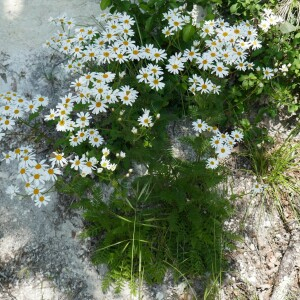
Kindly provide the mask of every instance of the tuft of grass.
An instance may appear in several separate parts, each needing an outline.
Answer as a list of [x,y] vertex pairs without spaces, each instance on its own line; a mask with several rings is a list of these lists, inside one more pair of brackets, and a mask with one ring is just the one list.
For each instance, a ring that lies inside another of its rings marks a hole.
[[297,219],[299,218],[300,206],[299,200],[300,192],[300,142],[296,138],[300,130],[299,126],[295,128],[283,142],[271,148],[264,146],[258,146],[254,143],[250,143],[247,147],[247,156],[250,158],[252,170],[259,180],[263,182],[267,186],[266,191],[269,200],[270,198],[282,214],[284,206],[288,204]]
[[299,200],[300,192],[300,142],[294,141],[295,133],[294,131],[282,144],[269,153],[268,157],[269,167],[269,172],[264,178],[264,182],[268,185],[267,192],[269,195],[270,199],[274,199],[275,203],[282,213],[283,205],[289,205],[293,212],[295,217],[299,220],[300,206]]

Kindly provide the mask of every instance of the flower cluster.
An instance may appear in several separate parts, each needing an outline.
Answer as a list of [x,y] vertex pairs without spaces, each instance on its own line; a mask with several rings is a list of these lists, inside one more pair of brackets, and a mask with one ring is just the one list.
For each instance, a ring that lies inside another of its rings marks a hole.
[[[175,74],[184,71],[185,67],[189,67],[192,62],[196,64],[198,70],[208,71],[218,77],[223,78],[229,74],[231,68],[244,71],[248,69],[253,70],[254,64],[247,61],[247,57],[251,49],[255,50],[261,48],[261,41],[257,39],[258,34],[257,29],[248,22],[242,22],[236,25],[231,26],[222,19],[218,19],[204,22],[203,26],[194,26],[199,29],[198,33],[205,43],[204,51],[200,51],[200,41],[194,40],[194,46],[190,49],[186,49],[182,52],[177,53],[171,56],[166,67],[169,72]],[[187,12],[181,8],[171,9],[164,15],[164,20],[168,20],[168,26],[163,29],[165,37],[172,36],[176,31],[181,30],[184,25],[190,22],[190,18]],[[190,90],[194,95],[198,92],[203,93],[219,93],[220,87],[216,85],[206,77],[200,76],[195,74],[189,78],[190,86]],[[269,26],[266,30],[267,31],[271,25],[277,24],[280,20],[280,18],[269,12],[266,15]],[[271,79],[273,74],[271,68],[264,68],[264,78]],[[189,66],[185,66],[186,62],[190,62]]]
[[[103,28],[101,32],[96,27],[76,28],[74,34],[69,34],[64,31],[60,32],[49,41],[46,45],[55,47],[63,53],[67,54],[71,58],[66,66],[67,70],[74,72],[81,72],[85,63],[90,62],[100,65],[115,62],[119,64],[143,60],[144,66],[138,70],[137,80],[148,84],[152,89],[159,90],[163,89],[165,85],[163,81],[163,66],[170,74],[177,74],[192,66],[197,66],[195,72],[204,71],[210,71],[210,75],[214,75],[220,78],[226,77],[229,73],[231,68],[244,71],[248,69],[253,69],[254,64],[247,61],[248,52],[252,49],[257,49],[261,47],[261,42],[257,39],[258,33],[256,28],[248,22],[241,22],[237,25],[231,26],[222,19],[213,20],[204,22],[203,26],[196,26],[198,36],[204,40],[205,46],[200,48],[201,42],[196,40],[191,48],[175,53],[168,58],[165,49],[159,49],[152,44],[138,46],[133,38],[134,34],[133,26],[136,22],[125,13],[102,14],[98,19]],[[184,7],[168,10],[163,19],[168,21],[168,25],[163,31],[167,37],[182,29],[184,25],[191,22],[190,13],[185,11]],[[206,93],[211,92],[216,94],[221,87],[214,85],[209,79],[196,75],[189,78],[190,90],[194,93],[198,91]],[[57,18],[55,23],[60,25],[69,22],[64,18]],[[271,25],[278,24],[272,21]]]
[[[108,157],[111,151],[107,148],[102,148],[102,157],[100,162],[94,157],[89,157],[88,153],[80,157],[77,154],[73,159],[69,158],[65,158],[64,153],[54,152],[50,156],[48,164],[45,159],[38,162],[34,149],[30,147],[24,147],[24,146],[3,154],[3,160],[8,164],[14,160],[18,160],[18,173],[17,178],[23,180],[26,194],[30,196],[37,206],[41,207],[42,205],[46,205],[50,200],[50,196],[45,194],[46,192],[46,186],[50,181],[54,184],[58,177],[57,176],[62,174],[62,169],[66,167],[69,163],[72,169],[79,171],[82,177],[92,174],[93,170],[100,174],[105,169],[112,171],[116,170],[117,164],[112,162]],[[12,197],[16,196],[19,192],[19,188],[13,185],[12,185],[7,188],[7,193]],[[126,157],[125,153],[121,151],[115,155],[120,159]]]
[[8,91],[4,94],[0,94],[0,142],[4,137],[6,132],[13,129],[15,125],[17,120],[22,118],[31,113],[34,113],[38,111],[39,107],[45,106],[48,104],[49,98],[38,95],[30,101],[20,96],[13,92]]
[[[16,160],[18,163],[18,173],[17,178],[24,182],[24,186],[26,194],[30,196],[36,205],[40,207],[47,204],[50,200],[50,196],[45,194],[47,189],[46,188],[47,183],[53,183],[57,180],[57,176],[62,174],[61,170],[54,165],[56,164],[61,167],[66,163],[66,159],[63,156],[63,154],[55,153],[54,152],[55,156],[49,160],[48,164],[45,159],[40,161],[37,160],[35,152],[33,148],[23,146],[21,147],[3,154],[3,160],[8,164],[12,161]],[[19,188],[13,185],[8,187],[7,192],[12,198],[19,193]]]
[[210,145],[214,148],[217,158],[211,158],[213,157],[207,159],[207,168],[214,169],[218,167],[220,161],[228,157],[232,152],[233,148],[237,142],[242,141],[243,135],[240,131],[236,130],[232,131],[230,134],[226,132],[222,134],[217,127],[208,126],[206,122],[199,119],[192,123],[194,131],[198,134],[202,133],[206,131],[212,133],[213,135],[210,140]]
[[53,22],[55,25],[62,26],[64,28],[68,29],[68,30],[72,29],[75,25],[75,23],[74,19],[70,18],[69,18],[65,15],[63,15],[55,18],[51,17],[49,18],[49,22]]
[[[261,48],[261,42],[258,38],[258,30],[249,22],[241,22],[232,26],[221,18],[215,20],[205,21],[202,25],[195,24],[196,12],[190,13],[183,6],[175,9],[171,9],[162,16],[168,24],[163,30],[165,37],[170,38],[187,24],[193,23],[196,29],[196,34],[202,41],[195,40],[192,47],[173,54],[168,58],[165,49],[160,49],[151,44],[140,46],[133,40],[135,20],[125,13],[104,13],[97,19],[102,30],[95,27],[76,27],[74,33],[64,31],[51,38],[47,45],[55,48],[71,57],[65,68],[71,72],[83,74],[70,85],[75,91],[75,95],[70,94],[62,98],[62,102],[45,119],[59,118],[57,130],[74,132],[70,139],[70,144],[74,147],[87,140],[93,146],[98,147],[104,143],[104,139],[97,129],[90,128],[96,114],[112,112],[117,105],[132,106],[138,97],[138,91],[128,85],[116,87],[112,83],[123,78],[120,74],[111,72],[98,72],[84,73],[86,64],[101,66],[114,63],[120,65],[130,62],[140,62],[136,77],[137,82],[146,84],[156,91],[163,89],[165,85],[163,81],[165,71],[177,75],[189,68],[189,91],[195,94],[214,93],[219,95],[221,87],[212,82],[204,72],[205,70],[211,76],[222,78],[227,77],[232,69],[244,71],[254,69],[254,64],[246,60],[250,51]],[[214,130],[201,120],[193,123],[195,130],[199,133],[205,130],[214,132],[211,142],[217,154],[217,159],[211,157],[208,161],[208,168],[217,168],[220,159],[229,156],[235,143],[241,140],[243,135],[238,131],[222,134],[218,130]],[[136,120],[141,127],[153,127],[153,122],[149,109],[143,108],[143,114]],[[268,30],[271,25],[275,25],[281,20],[269,11],[265,11],[263,23],[268,20],[269,27],[260,26]],[[64,16],[51,20],[56,24],[66,28],[68,23],[73,24],[73,20],[69,20]],[[74,105],[79,103],[87,105],[88,109],[75,115],[76,119],[72,120]],[[270,79],[274,76],[274,70],[268,67],[262,68],[263,78]],[[137,134],[137,128],[133,127],[132,132]]]
[[276,68],[264,67],[263,68],[257,67],[256,70],[258,72],[262,71],[263,75],[263,79],[267,79],[268,80],[274,77],[276,73],[282,72],[281,73],[285,76],[286,76],[288,71],[291,66],[290,62],[288,65],[284,64],[278,68],[278,63],[275,63]]
[[185,10],[185,6],[181,6],[181,7],[173,9],[171,9],[166,13],[163,14],[163,20],[168,21],[168,26],[164,27],[162,31],[166,37],[174,35],[174,33],[178,31],[183,29],[183,26],[191,22],[191,18],[190,15],[192,15],[194,20],[196,16],[196,12],[194,9],[189,15]]
[[[52,47],[67,55],[70,59],[65,67],[69,72],[83,74],[72,83],[71,87],[75,89],[75,94],[70,94],[62,98],[56,109],[51,111],[46,120],[58,118],[57,130],[74,132],[70,139],[70,144],[74,147],[87,140],[92,146],[99,147],[104,143],[104,139],[98,130],[90,127],[95,115],[113,110],[116,105],[132,106],[138,97],[138,91],[127,85],[116,87],[112,83],[123,78],[115,72],[98,72],[84,73],[86,64],[101,66],[113,63],[119,65],[131,62],[141,62],[136,75],[137,82],[149,85],[151,89],[158,91],[164,88],[164,69],[170,73],[176,75],[188,68],[196,66],[194,71],[201,74],[194,74],[188,78],[190,85],[189,89],[193,94],[200,93],[220,93],[220,86],[216,85],[208,78],[203,76],[202,70],[221,78],[226,77],[232,67],[239,70],[253,69],[254,64],[246,61],[249,50],[261,48],[261,43],[257,38],[258,33],[255,27],[248,22],[242,22],[237,25],[231,26],[222,19],[213,20],[204,22],[203,26],[196,26],[198,36],[204,40],[205,45],[202,49],[200,41],[195,41],[191,48],[175,53],[168,58],[165,50],[157,48],[152,44],[138,46],[133,38],[134,34],[133,27],[135,23],[134,19],[125,13],[105,13],[97,18],[99,27],[85,27],[73,28],[74,21],[63,16],[50,20],[55,24],[63,27],[63,31],[56,34],[46,45]],[[162,16],[168,22],[168,26],[164,28],[165,36],[169,36],[182,29],[184,25],[191,22],[190,12],[183,7],[170,10]],[[146,108],[144,115],[138,118],[139,124],[146,127],[151,127],[152,121]],[[75,104],[83,104],[87,106],[86,110],[76,114],[75,121],[73,112]],[[263,68],[264,78],[271,79],[274,74],[272,68]]]
[[[224,78],[234,70],[254,70],[254,64],[246,60],[250,51],[261,47],[257,29],[249,22],[243,21],[232,26],[221,18],[214,20],[206,21],[202,24],[196,22],[196,11],[188,12],[184,6],[175,9],[171,9],[162,16],[167,25],[162,31],[165,37],[171,41],[175,35],[188,24],[195,27],[195,34],[197,38],[188,49],[179,49],[170,53],[152,44],[138,45],[134,38],[134,30],[135,20],[126,13],[105,13],[97,18],[98,23],[94,26],[75,26],[74,20],[63,15],[49,20],[56,25],[62,27],[45,45],[54,48],[68,57],[68,61],[64,68],[73,75],[78,75],[71,84],[72,92],[61,98],[55,109],[51,109],[49,114],[45,116],[45,121],[56,120],[56,131],[67,132],[70,145],[74,148],[85,142],[96,148],[103,146],[106,140],[97,121],[113,112],[119,113],[118,121],[126,110],[131,112],[131,107],[138,101],[139,91],[127,83],[121,84],[128,73],[135,81],[135,85],[147,86],[154,91],[161,91],[166,85],[164,80],[167,73],[177,76],[187,72],[189,85],[188,90],[193,94],[219,94],[221,87],[213,82],[213,78]],[[109,158],[110,152],[107,148],[102,149],[102,156],[100,160],[93,156],[72,154],[69,159],[64,157],[64,153],[54,152],[48,163],[44,160],[37,162],[35,152],[30,147],[22,147],[2,155],[8,164],[13,158],[19,161],[19,176],[25,183],[25,189],[38,206],[45,204],[50,200],[45,194],[45,183],[51,181],[55,181],[67,164],[83,176],[90,175],[94,172],[101,173],[104,169],[114,171],[118,165]],[[38,95],[31,101],[26,101],[14,93],[0,94],[0,141],[4,136],[6,131],[12,129],[17,119],[23,117],[26,112],[31,113],[37,112],[39,107],[48,105],[48,98]],[[213,133],[211,144],[215,151],[217,158],[208,158],[206,167],[214,169],[218,167],[219,161],[229,156],[235,144],[243,139],[243,134],[237,130],[227,133],[222,133],[215,127],[211,127],[199,119],[192,123],[197,134],[207,131]],[[137,134],[136,126],[151,128],[155,123],[149,109],[143,107],[143,114],[128,122],[133,125],[132,133]],[[282,21],[267,9],[259,26],[264,31]],[[264,79],[271,79],[276,71],[265,66],[262,70]],[[19,192],[18,188],[12,186],[7,189],[11,197]],[[119,159],[125,158],[125,153],[121,151],[115,155]],[[282,66],[281,71],[286,72],[286,67]],[[159,119],[159,112],[155,117]]]
[[[116,163],[112,163],[110,159],[108,157],[110,154],[110,150],[106,147],[102,149],[102,157],[100,161],[98,161],[96,157],[90,157],[89,158],[87,154],[85,154],[81,157],[80,158],[77,154],[73,159],[68,160],[71,164],[71,168],[75,170],[80,172],[81,176],[84,177],[88,175],[91,175],[95,170],[97,173],[101,173],[104,169],[108,170],[113,171],[116,169],[117,165]],[[120,159],[124,158],[126,156],[124,152],[120,151],[122,152],[116,154],[116,156]]]
[[275,15],[272,10],[268,9],[264,9],[263,13],[263,17],[261,21],[258,26],[265,32],[267,32],[270,28],[270,27],[278,24],[283,22],[284,21],[282,17]]

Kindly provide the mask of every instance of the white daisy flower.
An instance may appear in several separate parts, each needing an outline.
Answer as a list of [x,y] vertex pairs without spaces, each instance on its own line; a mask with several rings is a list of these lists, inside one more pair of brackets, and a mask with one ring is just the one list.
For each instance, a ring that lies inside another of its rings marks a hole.
[[233,130],[235,131],[232,131],[230,135],[235,141],[240,142],[243,138],[243,133],[237,130]]
[[164,88],[165,84],[166,83],[162,82],[163,78],[161,77],[155,78],[157,77],[150,76],[149,79],[149,84],[151,88],[156,90],[157,91]]
[[100,135],[94,135],[96,136],[89,137],[89,141],[92,146],[94,147],[98,147],[103,144],[104,140]]
[[47,205],[48,203],[51,199],[49,195],[46,195],[40,194],[34,198],[34,201],[35,205],[39,207],[39,208],[43,205]]
[[208,126],[206,122],[205,122],[200,119],[196,119],[198,120],[192,123],[193,127],[193,128],[196,132],[201,133],[207,130]]
[[219,146],[216,150],[216,154],[218,155],[218,158],[224,158],[228,157],[231,153],[231,148],[227,145],[223,145]]
[[211,169],[216,169],[218,167],[219,163],[220,162],[216,159],[214,158],[211,158],[207,159],[207,161],[206,168]]
[[262,184],[259,184],[257,181],[252,188],[251,192],[255,195],[259,194],[263,192],[266,186]]
[[51,167],[47,169],[45,173],[46,179],[54,182],[57,180],[57,175],[61,175],[62,174],[61,170],[60,170],[57,168],[51,168]]
[[153,116],[149,116],[150,112],[148,109],[143,109],[143,115],[138,118],[139,124],[144,127],[151,127],[153,126],[152,117]]
[[67,161],[65,157],[64,159],[64,153],[60,153],[54,152],[53,151],[52,156],[54,155],[54,157],[50,158],[49,161],[51,162],[52,168],[56,165],[61,166],[59,167],[63,167],[69,163]]
[[274,75],[273,70],[271,68],[267,67],[265,68],[263,68],[263,78],[266,79],[271,79]]
[[70,160],[71,166],[74,170],[80,170],[78,169],[82,170],[84,166],[86,161],[85,157],[78,158],[80,157],[77,154],[73,160]]
[[102,149],[102,153],[104,157],[106,157],[110,154],[110,150],[109,149],[105,147],[105,148]]

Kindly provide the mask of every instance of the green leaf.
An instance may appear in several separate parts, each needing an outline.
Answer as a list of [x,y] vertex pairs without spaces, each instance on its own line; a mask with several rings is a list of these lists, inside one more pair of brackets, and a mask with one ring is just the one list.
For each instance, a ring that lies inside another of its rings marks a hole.
[[241,122],[242,127],[246,129],[248,129],[252,126],[251,125],[248,119],[242,119]]
[[298,105],[294,104],[289,104],[288,107],[288,111],[291,113],[293,113],[297,111],[299,107]]
[[121,1],[119,0],[117,4],[114,4],[115,7],[116,5],[117,11],[124,11],[128,12],[132,4],[130,1],[122,0]]
[[146,32],[150,32],[153,26],[153,16],[152,16],[148,18],[145,23],[145,30]]
[[249,79],[255,80],[258,78],[252,73],[251,73],[248,75]]
[[233,5],[230,7],[230,12],[233,14],[235,14],[239,8],[239,3],[237,3]]
[[283,34],[289,33],[297,30],[298,28],[298,27],[293,25],[288,22],[285,22],[281,24],[280,23],[279,28]]
[[150,11],[151,10],[147,4],[143,3],[141,5],[140,3],[140,8],[145,11]]
[[192,38],[195,33],[195,27],[193,25],[189,24],[187,25],[183,28],[183,39],[186,43],[187,42]]
[[110,0],[101,0],[100,5],[101,10],[104,10],[110,6],[111,6],[111,2],[113,1]]
[[29,121],[31,121],[38,117],[39,116],[39,112],[35,112],[35,113],[30,114],[28,118]]
[[259,48],[261,49],[258,49],[254,51],[253,52],[251,55],[251,57],[255,57],[261,54],[265,51],[263,48]]
[[153,6],[157,1],[158,0],[150,0],[148,3],[149,6]]
[[263,87],[259,87],[256,91],[256,95],[258,95],[262,93],[263,89]]

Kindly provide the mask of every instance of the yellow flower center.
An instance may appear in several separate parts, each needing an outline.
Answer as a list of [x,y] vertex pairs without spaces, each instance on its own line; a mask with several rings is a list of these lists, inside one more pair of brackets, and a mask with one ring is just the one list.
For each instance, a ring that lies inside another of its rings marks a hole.
[[55,159],[59,161],[62,160],[63,156],[59,154],[58,155],[57,154],[55,158],[57,158]]

